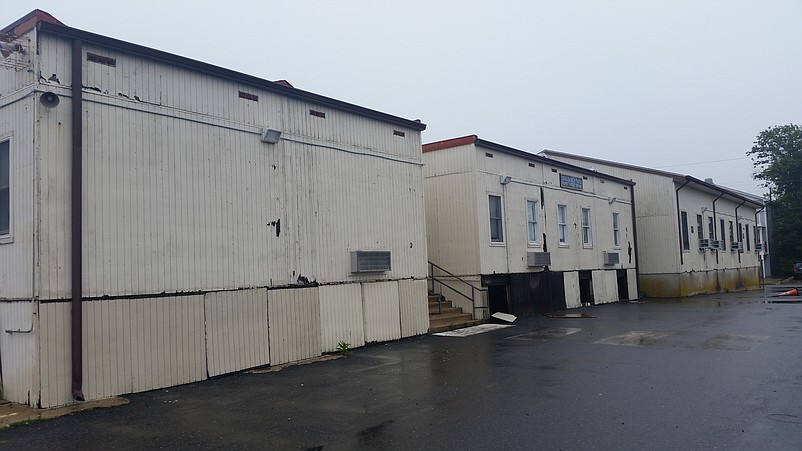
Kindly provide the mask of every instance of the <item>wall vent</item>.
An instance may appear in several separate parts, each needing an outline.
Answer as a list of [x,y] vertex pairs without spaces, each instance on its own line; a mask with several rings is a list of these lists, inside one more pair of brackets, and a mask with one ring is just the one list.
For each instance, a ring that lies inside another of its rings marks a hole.
[[547,266],[551,265],[551,259],[550,252],[527,252],[527,267],[534,267]]
[[614,265],[619,264],[619,253],[617,252],[603,252],[603,264],[606,265]]
[[387,272],[391,270],[391,251],[351,251],[351,273],[358,273]]

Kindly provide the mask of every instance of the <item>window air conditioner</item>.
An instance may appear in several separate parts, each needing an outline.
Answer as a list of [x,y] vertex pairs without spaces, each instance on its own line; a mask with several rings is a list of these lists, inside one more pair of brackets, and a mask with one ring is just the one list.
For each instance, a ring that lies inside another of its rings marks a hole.
[[604,252],[603,255],[603,264],[606,265],[612,265],[619,264],[619,253],[615,252]]
[[546,266],[551,265],[551,261],[550,252],[527,252],[527,267],[535,267]]
[[391,255],[390,251],[353,251],[350,253],[351,259],[351,273],[357,273],[387,272],[391,270]]

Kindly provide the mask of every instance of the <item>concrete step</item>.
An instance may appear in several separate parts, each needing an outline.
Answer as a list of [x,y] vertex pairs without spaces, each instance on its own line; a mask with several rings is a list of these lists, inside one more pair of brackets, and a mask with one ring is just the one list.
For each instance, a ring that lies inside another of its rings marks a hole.
[[429,333],[435,333],[458,329],[476,325],[484,323],[482,320],[474,320],[472,319],[467,321],[461,322],[455,322],[447,324],[441,325],[430,326]]
[[430,315],[430,328],[454,323],[461,324],[472,320],[472,316],[470,314],[459,312],[446,313],[438,315]]
[[443,314],[458,313],[463,313],[461,308],[454,307],[450,307],[444,304],[443,304],[439,310],[437,305],[429,305],[429,313],[430,317],[434,318]]

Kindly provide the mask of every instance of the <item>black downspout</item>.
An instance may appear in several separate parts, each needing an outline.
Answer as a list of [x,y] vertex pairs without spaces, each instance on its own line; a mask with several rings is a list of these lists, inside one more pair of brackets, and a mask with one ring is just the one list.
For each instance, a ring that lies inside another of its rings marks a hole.
[[637,225],[636,226],[637,221],[635,204],[634,189],[634,185],[630,187],[631,208],[633,236],[633,240],[635,251],[634,253],[635,257],[636,283],[636,291],[638,295],[638,298],[640,298],[640,277],[639,260],[638,256],[639,252],[638,242]]
[[681,219],[681,214],[679,200],[679,191],[691,181],[687,177],[686,180],[680,187],[675,190],[678,220],[679,239],[680,261],[680,266],[679,271],[682,272],[682,266],[684,263],[683,251],[684,253],[683,242],[682,238],[683,234]]
[[737,238],[738,236],[739,249],[737,251],[738,256],[739,268],[740,270],[741,256],[741,249],[740,249],[743,245],[742,241],[743,236],[738,217],[738,210],[747,200],[743,200],[735,209],[736,228]]
[[82,334],[82,205],[82,132],[83,128],[82,109],[82,42],[74,39],[72,53],[72,107],[71,111],[72,131],[71,218],[71,332],[72,391],[73,398],[78,401],[84,401],[84,395],[82,389],[82,367],[83,363]]
[[[714,199],[712,203],[713,213],[713,221],[714,225],[713,230],[715,239],[717,240],[717,231],[719,226],[717,222],[718,221],[717,217],[716,208],[716,201],[722,197],[725,194],[722,192],[719,196]],[[719,259],[719,251],[717,248],[716,253],[716,265],[720,264]]]

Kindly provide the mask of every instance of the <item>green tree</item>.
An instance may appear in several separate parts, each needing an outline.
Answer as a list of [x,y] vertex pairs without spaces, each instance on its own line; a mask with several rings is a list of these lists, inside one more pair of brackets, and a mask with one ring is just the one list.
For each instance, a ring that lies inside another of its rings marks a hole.
[[755,170],[753,175],[756,180],[760,180],[770,191],[770,208],[773,209],[774,228],[771,232],[775,240],[769,252],[776,253],[776,261],[780,268],[773,268],[774,273],[789,275],[793,262],[802,262],[802,127],[793,124],[767,128],[758,135],[753,147],[747,154],[752,158]]

